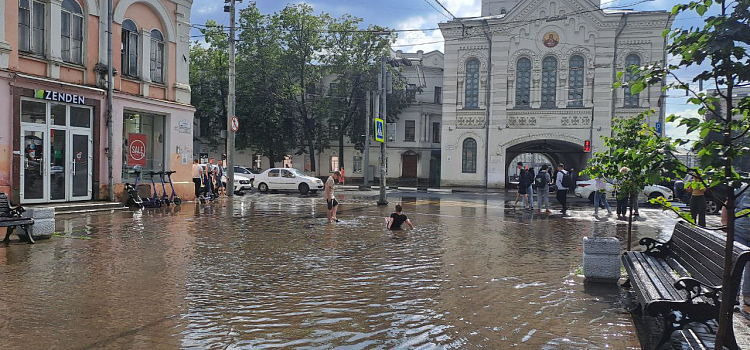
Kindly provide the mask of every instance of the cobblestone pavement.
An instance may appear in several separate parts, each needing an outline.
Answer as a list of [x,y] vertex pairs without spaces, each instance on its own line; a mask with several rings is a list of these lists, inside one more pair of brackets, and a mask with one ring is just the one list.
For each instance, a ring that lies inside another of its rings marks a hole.
[[[324,199],[288,194],[253,194],[203,205],[184,203],[182,207],[58,217],[56,236],[33,245],[14,243],[0,248],[0,335],[3,349],[259,349],[263,348],[346,349],[482,348],[497,349],[640,349],[631,316],[623,310],[623,295],[616,285],[588,284],[577,274],[581,263],[582,237],[593,234],[626,238],[626,223],[605,215],[594,217],[591,208],[574,207],[567,217],[510,210],[502,198],[489,197],[390,195],[391,205],[399,201],[417,228],[412,231],[386,232],[383,219],[393,207],[379,207],[358,192],[340,192],[340,223],[326,225]],[[669,235],[676,220],[656,209],[643,209],[633,231],[633,242],[644,236],[662,238]]]

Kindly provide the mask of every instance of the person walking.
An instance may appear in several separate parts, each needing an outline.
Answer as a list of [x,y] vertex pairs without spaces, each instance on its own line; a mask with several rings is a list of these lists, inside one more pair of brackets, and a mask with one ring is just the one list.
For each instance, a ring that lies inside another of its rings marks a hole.
[[611,208],[606,198],[606,186],[607,182],[603,175],[598,176],[595,181],[594,204],[595,212],[594,216],[598,215],[598,211],[599,207],[603,204],[606,209],[607,209],[608,215],[611,215]]
[[705,227],[706,225],[706,201],[705,197],[706,187],[698,181],[692,181],[687,184],[686,191],[691,194],[689,206],[690,210],[690,215],[698,226]]
[[325,184],[325,196],[327,203],[327,218],[330,225],[331,221],[338,222],[337,215],[338,203],[335,198],[334,193],[334,189],[335,183],[340,177],[339,171],[335,171],[332,176],[329,176]]
[[525,171],[526,171],[523,167],[523,163],[518,161],[517,165],[517,169],[520,170],[518,181],[518,189],[517,196],[515,202],[513,206],[514,208],[517,206],[519,199],[523,200],[524,209],[526,206],[525,197],[527,193],[527,188],[525,184]]
[[535,173],[533,167],[528,167],[527,172],[527,184],[528,182],[527,191],[529,206],[529,211],[533,211],[534,193],[533,184],[534,186]]
[[556,198],[562,207],[562,214],[566,215],[568,207],[567,204],[567,194],[568,190],[571,185],[571,179],[570,175],[564,168],[564,164],[560,163],[558,166],[558,171],[556,175],[555,183],[557,190]]
[[[629,193],[622,188],[622,181],[616,181],[615,186],[615,193],[617,204],[616,212],[617,212],[618,219],[624,219],[627,217],[627,213],[628,201],[630,197]],[[620,173],[625,174],[630,170],[626,167],[620,168]]]
[[413,231],[414,226],[405,214],[403,214],[403,209],[401,205],[397,204],[395,207],[395,212],[390,215],[390,217],[386,218],[387,226],[388,230],[401,230],[402,223],[406,223]]
[[194,162],[192,166],[192,177],[194,185],[194,188],[196,200],[200,197],[202,179],[201,181],[201,167],[199,164],[199,160],[194,158]]
[[549,188],[551,181],[551,177],[548,171],[547,165],[543,165],[540,171],[535,178],[535,182],[537,190],[538,198],[538,207],[537,211],[541,212],[543,205],[547,214],[552,213],[549,209]]

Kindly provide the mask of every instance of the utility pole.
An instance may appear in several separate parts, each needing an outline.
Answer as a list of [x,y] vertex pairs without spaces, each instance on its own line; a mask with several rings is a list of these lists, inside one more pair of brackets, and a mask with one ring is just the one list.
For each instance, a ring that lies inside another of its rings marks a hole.
[[227,111],[227,163],[227,186],[231,189],[227,192],[227,196],[232,197],[234,193],[234,164],[235,142],[235,131],[232,125],[235,114],[235,24],[236,0],[225,0],[225,3],[230,3],[229,7],[225,6],[225,12],[230,12],[230,29],[228,42],[229,46],[228,96]]
[[113,103],[113,59],[112,36],[113,8],[113,0],[108,0],[107,11],[107,113],[106,117],[107,133],[107,148],[108,184],[108,200],[112,203],[115,199],[114,191],[113,168],[113,119],[112,115]]
[[364,161],[364,186],[369,186],[369,160],[370,134],[371,112],[372,112],[371,105],[371,92],[367,90],[366,95],[366,107],[365,138]]
[[386,174],[387,160],[386,153],[387,131],[387,111],[386,104],[387,100],[386,83],[386,55],[384,53],[381,60],[381,76],[379,80],[379,91],[381,103],[380,104],[380,116],[384,121],[384,139],[380,146],[381,151],[380,164],[380,190],[379,199],[377,203],[379,205],[387,205],[388,203],[386,197],[386,180],[385,178]]

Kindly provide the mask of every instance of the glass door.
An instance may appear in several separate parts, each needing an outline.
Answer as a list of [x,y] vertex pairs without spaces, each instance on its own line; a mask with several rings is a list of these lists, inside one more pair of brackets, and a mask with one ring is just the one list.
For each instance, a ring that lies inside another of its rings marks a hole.
[[70,169],[71,181],[70,200],[86,200],[91,199],[92,165],[93,156],[92,154],[93,142],[90,133],[83,132],[79,132],[71,130],[70,147],[71,152],[69,154],[71,171]]
[[33,203],[46,202],[48,199],[48,185],[46,169],[47,157],[45,150],[46,148],[46,126],[37,127],[23,126],[21,134],[22,138],[21,142],[23,147],[21,179],[21,190],[20,194],[22,203]]
[[49,170],[50,201],[63,201],[67,199],[67,191],[68,185],[67,175],[66,152],[68,148],[68,144],[66,136],[67,132],[63,129],[50,129],[50,147],[48,160]]

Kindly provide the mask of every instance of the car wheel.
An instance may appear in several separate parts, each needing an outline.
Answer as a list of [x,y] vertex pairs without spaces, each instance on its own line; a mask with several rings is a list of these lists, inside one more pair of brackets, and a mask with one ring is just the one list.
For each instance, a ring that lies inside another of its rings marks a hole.
[[298,187],[299,192],[304,195],[308,194],[309,190],[309,185],[308,185],[305,183],[301,183]]
[[594,192],[591,192],[588,198],[589,202],[592,203],[594,202]]
[[261,192],[265,193],[268,192],[268,186],[264,183],[260,183],[258,186],[258,190]]
[[665,197],[662,193],[658,192],[652,192],[648,197],[649,200],[654,199],[656,199],[660,197],[665,198]]
[[715,214],[719,212],[720,211],[720,207],[716,201],[712,199],[707,199],[706,202],[706,212],[710,214]]

